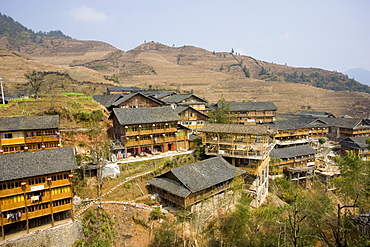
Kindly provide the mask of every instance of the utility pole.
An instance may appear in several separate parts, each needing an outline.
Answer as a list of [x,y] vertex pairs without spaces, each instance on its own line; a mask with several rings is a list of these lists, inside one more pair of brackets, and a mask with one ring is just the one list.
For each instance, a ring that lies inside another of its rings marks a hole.
[[4,105],[5,103],[4,93],[3,86],[3,82],[4,80],[0,77],[1,92],[2,96],[2,101]]

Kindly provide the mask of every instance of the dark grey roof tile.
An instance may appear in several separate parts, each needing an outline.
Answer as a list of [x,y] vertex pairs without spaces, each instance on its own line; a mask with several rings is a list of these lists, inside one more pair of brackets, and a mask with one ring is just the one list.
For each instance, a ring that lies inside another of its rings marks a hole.
[[71,145],[67,147],[64,147],[44,150],[32,151],[20,153],[8,154],[0,155],[0,181],[5,181],[24,178],[45,175],[60,172],[66,171],[73,170],[77,168],[74,153]]
[[228,124],[224,124],[206,123],[202,128],[198,129],[198,131],[203,132],[211,132],[216,133],[214,132],[224,133],[228,133],[253,134],[276,134],[278,129],[272,128],[268,125],[246,125]]
[[309,145],[299,145],[301,146],[297,146],[282,148],[276,148],[272,150],[270,154],[271,158],[290,158],[300,156],[308,155],[312,155],[316,153],[316,150]]
[[41,129],[39,130],[54,129],[59,128],[59,116],[57,115],[53,115],[51,116],[43,116],[21,117],[1,117],[0,120],[0,132],[10,131],[27,130],[36,130]]
[[113,108],[113,113],[117,118],[121,125],[139,124],[150,123],[158,123],[176,121],[180,121],[181,119],[171,106],[165,106],[161,107],[155,107],[133,108]]

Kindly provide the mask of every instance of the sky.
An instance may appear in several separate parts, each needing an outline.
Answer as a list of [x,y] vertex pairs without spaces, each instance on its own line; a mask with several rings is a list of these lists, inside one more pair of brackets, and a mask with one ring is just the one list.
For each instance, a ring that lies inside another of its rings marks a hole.
[[133,49],[146,41],[154,41],[170,46],[192,45],[209,51],[226,52],[234,51],[264,61],[298,67],[312,67],[341,72],[356,68],[370,69],[370,0],[0,0],[0,12],[11,17],[28,28],[37,31],[61,30],[65,34],[79,40],[95,40],[107,42],[119,49],[126,51]]

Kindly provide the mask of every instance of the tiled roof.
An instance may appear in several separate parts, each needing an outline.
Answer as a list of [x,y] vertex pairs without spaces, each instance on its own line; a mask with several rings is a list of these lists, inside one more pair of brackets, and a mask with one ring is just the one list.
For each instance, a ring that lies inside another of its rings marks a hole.
[[171,169],[168,173],[172,173],[180,182],[180,183],[166,177],[166,173],[158,176],[154,179],[150,180],[149,184],[157,186],[181,197],[185,197],[191,193],[194,193],[232,179],[247,172],[230,164],[220,156],[189,164]]
[[273,110],[277,110],[277,108],[274,103],[269,101],[265,102],[239,102],[231,101],[227,101],[224,103],[229,104],[230,108],[230,111],[256,111]]
[[[185,100],[191,97],[194,97],[198,99],[198,102],[208,103],[207,102],[207,101],[199,97],[192,94],[176,94],[162,100],[167,103],[181,103]],[[196,104],[197,102],[186,102],[189,103]]]
[[42,130],[59,128],[59,116],[57,115],[54,115],[50,116],[43,116],[21,117],[1,117],[0,120],[0,132],[10,131],[29,130],[37,130],[41,129]]
[[277,130],[276,129],[272,129],[269,125],[247,125],[227,124],[226,124],[205,123],[205,125],[197,131],[204,132],[210,132],[214,133],[216,132],[221,133],[252,134],[276,134]]
[[127,95],[113,94],[111,95],[94,95],[93,98],[96,101],[107,108],[111,107],[114,103],[115,102],[119,99],[125,97],[126,99]]
[[[327,122],[330,126],[353,129],[366,129],[364,128],[370,129],[370,121],[365,119],[357,118],[324,118],[326,119],[322,119],[322,120]],[[361,123],[364,123],[364,126],[361,126]]]
[[302,111],[296,114],[299,115],[303,115],[317,117],[334,117],[335,119],[335,115],[331,113],[325,112],[308,111]]
[[132,92],[136,92],[143,91],[140,88],[136,87],[109,87],[108,86],[107,91],[121,91]]
[[276,148],[272,150],[270,154],[271,158],[290,158],[294,157],[307,155],[311,155],[316,153],[315,149],[313,148],[309,145],[299,145],[301,146],[297,146],[282,148]]
[[111,105],[116,106],[117,106],[121,104],[126,101],[135,96],[140,95],[145,98],[149,99],[161,105],[162,105],[166,104],[164,102],[149,95],[142,94],[141,92],[139,92],[135,93],[129,94],[124,97],[122,97],[118,99]]
[[77,169],[75,157],[73,151],[72,146],[66,147],[42,150],[25,152],[21,153],[8,154],[0,155],[0,181],[6,181],[16,179],[38,176],[50,174],[60,172],[72,170]]
[[185,198],[192,192],[179,182],[169,178],[163,177],[156,177],[152,179],[147,183],[149,184],[156,187],[160,188],[173,194],[179,196],[183,198]]
[[165,97],[170,96],[176,94],[176,91],[144,91],[146,92],[141,92],[146,95],[150,95],[156,98],[161,99]]
[[179,114],[186,110],[189,110],[190,113],[190,111],[197,112],[199,114],[203,115],[208,118],[210,117],[205,114],[189,106],[185,106],[179,105],[181,106],[177,106],[174,110],[177,114]]
[[369,136],[365,137],[350,137],[343,140],[339,143],[343,146],[352,146],[350,145],[346,145],[353,143],[353,145],[357,145],[360,148],[365,148],[369,147],[369,144],[366,143],[366,140],[370,138]]
[[277,118],[278,117],[282,118],[285,120],[274,121],[268,124],[273,128],[277,128],[279,130],[292,130],[305,128],[320,127],[330,127],[330,125],[328,125],[327,118],[320,118],[309,116],[300,115],[284,114],[278,114]]
[[117,106],[128,100],[137,95],[141,95],[141,96],[149,99],[159,104],[159,105],[163,105],[165,104],[164,102],[149,95],[146,95],[140,92],[136,92],[138,93],[125,94],[121,94],[103,95],[94,95],[93,98],[94,100],[103,105],[107,108],[109,108],[113,106]]
[[132,108],[113,108],[113,112],[112,114],[116,116],[118,120],[121,125],[141,124],[148,123],[158,123],[174,121],[180,121],[181,119],[171,106],[166,106],[162,107],[154,107]]

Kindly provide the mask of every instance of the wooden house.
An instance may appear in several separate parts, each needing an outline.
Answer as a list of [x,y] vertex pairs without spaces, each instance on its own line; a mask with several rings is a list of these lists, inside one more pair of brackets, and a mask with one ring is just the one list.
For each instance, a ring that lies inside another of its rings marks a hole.
[[73,217],[72,212],[73,207],[72,202],[72,175],[71,171],[77,168],[72,146],[54,149],[33,151],[4,155],[0,156],[0,218],[1,234],[3,241],[6,235],[16,231],[27,230],[27,234],[30,228],[36,227],[50,222],[53,227],[55,221]]
[[108,95],[117,94],[129,94],[139,92],[143,91],[140,88],[136,87],[107,87],[107,93]]
[[362,237],[369,239],[370,237],[370,212],[368,212],[357,216],[353,218],[352,219],[356,225],[356,228],[359,234],[363,236]]
[[114,108],[110,117],[113,121],[114,134],[113,138],[122,143],[122,150],[125,155],[135,155],[148,152],[152,153],[182,150],[188,150],[188,129],[179,124],[181,119],[171,106],[163,106],[165,107],[143,108]]
[[325,138],[329,132],[329,124],[321,119],[309,117],[301,116],[290,116],[285,118],[285,120],[275,121],[269,124],[272,128],[276,128],[278,131],[274,138],[277,140],[277,145],[286,146],[303,144],[311,142],[320,138]]
[[357,155],[361,156],[363,160],[370,160],[369,144],[365,141],[370,140],[370,137],[350,137],[343,140],[339,143],[341,147],[341,151],[343,155],[345,151],[350,150],[354,151]]
[[[225,104],[227,104],[230,110],[229,114],[229,118],[232,123],[244,125],[253,125],[259,123],[268,123],[274,121],[277,112],[277,108],[274,103],[269,101],[267,102],[244,102],[226,101]],[[218,102],[215,107],[217,108],[221,102]]]
[[148,182],[148,184],[152,193],[157,193],[162,200],[170,203],[176,206],[186,208],[203,200],[225,191],[233,186],[233,180],[237,177],[241,176],[247,172],[243,170],[235,167],[229,164],[226,160],[219,156],[194,163],[174,168],[169,171],[154,178]]
[[277,131],[275,129],[271,129],[268,125],[246,125],[224,124],[218,124],[206,123],[203,128],[199,129],[202,136],[202,142],[205,147],[205,153],[210,156],[221,155],[233,165],[247,171],[248,175],[246,181],[247,186],[249,191],[255,195],[255,199],[252,203],[253,206],[258,206],[263,203],[268,193],[268,183],[269,169],[270,153],[275,144],[274,137]]
[[316,150],[309,145],[301,145],[297,146],[293,146],[281,148],[275,148],[271,151],[270,155],[271,159],[270,164],[270,175],[279,175],[283,174],[285,167],[294,168],[300,168],[311,167],[315,170],[315,158]]
[[189,106],[196,110],[201,111],[205,111],[208,103],[207,101],[193,94],[176,94],[171,96],[170,96],[163,99],[163,101],[167,103],[168,104],[173,104],[179,106]]
[[336,118],[334,114],[327,112],[308,111],[302,111],[298,113],[295,115],[304,116],[308,116],[316,118]]
[[97,95],[93,96],[93,99],[107,108],[107,110],[111,112],[113,108],[130,108],[153,107],[158,107],[166,105],[164,102],[152,96],[143,94],[144,93],[137,92],[139,93],[125,94],[100,95]]
[[351,137],[369,137],[370,135],[370,120],[368,119],[354,118],[328,118],[324,120],[330,125],[330,129],[328,135],[329,138],[336,141],[340,141],[346,138]]
[[196,131],[200,128],[202,128],[209,118],[207,115],[191,107],[187,106],[178,106],[173,110],[177,113],[178,113],[182,120],[181,119],[181,124],[186,127],[192,130]]
[[155,98],[162,100],[176,94],[176,91],[143,91],[142,93],[146,95],[149,95]]
[[59,118],[58,114],[53,116],[18,117],[4,117],[0,118],[0,155],[5,154],[47,149],[56,148],[60,147]]

